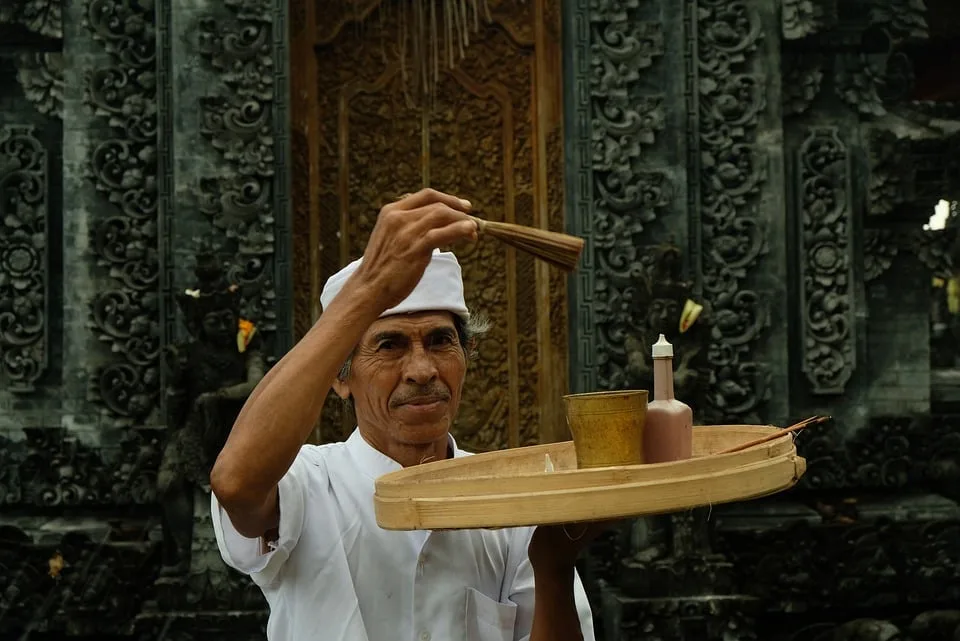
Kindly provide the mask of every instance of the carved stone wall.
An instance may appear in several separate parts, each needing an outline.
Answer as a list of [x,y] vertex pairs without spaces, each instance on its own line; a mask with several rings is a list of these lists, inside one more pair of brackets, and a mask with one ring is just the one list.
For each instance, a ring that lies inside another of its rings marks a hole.
[[[542,79],[559,72],[547,56],[561,4],[490,1],[493,23],[463,64],[440,80],[440,109],[428,113],[404,103],[398,65],[364,43],[350,13],[315,16],[320,51],[315,86],[321,126],[313,158],[321,175],[318,238],[340,239],[317,250],[320,278],[357,255],[381,198],[424,182],[473,190],[485,214],[553,228],[565,225],[588,240],[582,268],[571,281],[569,315],[562,277],[491,245],[464,255],[476,307],[506,308],[478,372],[495,392],[478,389],[460,436],[475,449],[532,442],[564,380],[532,382],[522,372],[563,370],[568,321],[570,386],[576,390],[649,386],[649,343],[662,330],[677,345],[677,388],[703,421],[776,422],[828,411],[836,420],[797,439],[810,470],[796,490],[765,500],[631,522],[600,540],[584,564],[601,638],[836,640],[850,638],[948,639],[957,635],[960,422],[931,395],[930,277],[953,278],[955,232],[922,231],[936,199],[960,200],[959,107],[925,100],[956,90],[915,64],[946,51],[950,6],[942,0],[785,0],[769,4],[734,0],[570,0],[563,5],[564,125]],[[280,0],[189,1],[15,0],[0,3],[0,506],[0,638],[264,638],[265,605],[252,583],[225,568],[214,546],[203,484],[195,489],[189,568],[184,576],[160,578],[162,531],[157,479],[172,426],[161,353],[187,335],[174,296],[191,286],[198,239],[214,243],[242,297],[242,315],[257,324],[268,360],[290,348],[295,309],[314,313],[313,302],[293,299],[288,134],[288,9]],[[692,328],[679,331],[686,303],[704,306]],[[317,283],[299,273],[298,288],[314,293]],[[315,248],[298,246],[311,265]]]
[[[714,323],[705,351],[712,375],[699,412],[709,421],[784,417],[786,413],[785,330],[771,321],[785,317],[783,202],[779,185],[782,180],[782,150],[776,143],[779,130],[779,79],[762,74],[765,65],[777,66],[778,42],[768,34],[774,15],[738,2],[709,2],[669,6],[654,2],[571,3],[567,16],[566,64],[573,81],[567,83],[568,153],[571,164],[567,180],[569,222],[574,232],[587,238],[587,252],[574,285],[576,321],[572,342],[572,380],[578,390],[623,387],[627,337],[640,331],[630,302],[638,268],[650,247],[669,240],[680,247],[698,299]],[[658,329],[675,338],[680,328],[662,325]]]
[[[683,390],[699,422],[786,422],[816,413],[832,414],[833,423],[797,439],[810,468],[799,488],[772,499],[637,522],[604,538],[584,564],[606,638],[726,639],[798,639],[887,638],[894,633],[929,638],[932,619],[953,635],[955,614],[922,613],[947,607],[955,577],[924,569],[908,549],[887,543],[931,533],[947,559],[960,552],[955,541],[958,456],[953,418],[931,414],[931,276],[951,279],[954,232],[922,231],[937,200],[957,198],[956,107],[919,100],[913,79],[921,72],[912,63],[946,47],[945,34],[928,48],[928,11],[944,17],[946,4],[883,0],[758,3],[712,0],[679,3],[643,0],[632,2],[569,2],[565,15],[568,226],[587,239],[587,254],[572,288],[571,384],[579,391],[646,386],[644,336],[656,331],[705,351],[707,385]],[[699,319],[686,334],[645,295],[649,268],[668,239],[677,245],[691,289],[665,295],[681,306],[687,296],[705,307]],[[677,380],[688,383],[687,363],[678,357]],[[912,494],[926,508],[902,512]],[[890,619],[880,608],[896,605],[904,615]],[[784,589],[792,593],[787,605],[777,600]],[[783,550],[766,551],[782,536]],[[759,540],[761,561],[750,561]],[[788,613],[803,611],[802,625]]]
[[[271,358],[289,349],[292,339],[287,123],[286,3],[267,0],[213,6],[170,1],[139,3],[122,0],[17,0],[0,5],[0,268],[0,538],[4,542],[0,566],[0,637],[22,638],[35,634],[105,637],[135,634],[147,638],[185,638],[234,625],[237,635],[262,634],[264,603],[255,588],[226,570],[210,542],[209,514],[198,508],[190,588],[176,591],[156,582],[159,566],[157,472],[170,430],[166,413],[166,382],[159,363],[163,349],[185,333],[172,296],[190,285],[198,238],[218,244],[228,266],[228,278],[243,290],[243,316],[255,322]],[[229,621],[197,611],[237,611]]]

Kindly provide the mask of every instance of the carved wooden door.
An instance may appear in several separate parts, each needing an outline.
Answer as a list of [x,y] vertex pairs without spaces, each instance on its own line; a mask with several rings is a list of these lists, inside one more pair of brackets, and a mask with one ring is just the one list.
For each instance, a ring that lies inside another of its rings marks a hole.
[[[448,68],[447,45],[458,46],[439,37],[439,58],[428,66],[435,79],[431,100],[411,100],[410,67],[401,43],[415,40],[405,32],[414,21],[403,13],[419,0],[318,1],[292,17],[308,24],[306,30],[293,25],[293,125],[297,330],[300,336],[319,313],[318,295],[325,279],[361,254],[381,205],[425,185],[470,199],[484,217],[560,230],[564,228],[559,0],[488,0],[490,23],[481,22],[463,49],[464,57]],[[463,268],[469,307],[488,316],[493,325],[470,366],[455,435],[463,446],[478,451],[564,438],[566,427],[558,422],[560,398],[567,384],[567,277],[491,240],[457,252]],[[320,440],[341,439],[354,423],[338,402],[330,400],[320,424]],[[437,10],[436,21],[444,25],[443,2],[426,2]]]

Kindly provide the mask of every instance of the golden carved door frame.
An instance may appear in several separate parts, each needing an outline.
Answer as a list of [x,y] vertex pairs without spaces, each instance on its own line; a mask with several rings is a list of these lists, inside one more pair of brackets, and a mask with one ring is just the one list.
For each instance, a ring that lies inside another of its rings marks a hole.
[[[294,152],[294,209],[295,319],[299,337],[319,315],[319,293],[326,278],[361,253],[380,206],[403,193],[426,185],[467,197],[489,218],[560,230],[564,228],[560,35],[560,0],[488,0],[492,21],[473,33],[461,59],[451,70],[439,63],[431,102],[410,100],[410,66],[402,61],[403,3],[428,0],[340,0],[291,1],[292,145]],[[494,322],[490,337],[480,344],[479,360],[471,365],[455,436],[474,451],[568,438],[559,400],[567,388],[567,296],[565,275],[489,240],[457,252],[463,266],[469,304]],[[321,439],[341,438],[353,422],[334,401],[325,409]],[[446,52],[445,41],[436,48]]]

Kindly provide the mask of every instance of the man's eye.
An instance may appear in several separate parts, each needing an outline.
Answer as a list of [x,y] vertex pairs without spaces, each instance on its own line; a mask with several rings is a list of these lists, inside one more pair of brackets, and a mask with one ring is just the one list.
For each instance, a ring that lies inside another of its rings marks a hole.
[[378,346],[379,351],[391,350],[395,348],[395,343],[392,341],[382,341]]
[[448,335],[440,335],[434,337],[432,342],[436,346],[444,346],[452,344],[452,337]]

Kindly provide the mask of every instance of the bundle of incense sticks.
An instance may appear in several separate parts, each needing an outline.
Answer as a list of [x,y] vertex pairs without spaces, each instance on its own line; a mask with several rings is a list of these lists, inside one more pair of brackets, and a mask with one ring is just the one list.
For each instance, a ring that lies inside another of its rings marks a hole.
[[516,224],[485,220],[473,216],[478,225],[478,236],[486,235],[497,239],[506,244],[569,272],[575,268],[584,247],[584,239],[565,234]]
[[804,420],[789,427],[761,438],[718,452],[717,454],[724,454],[738,452],[780,438],[785,434],[799,431],[808,427],[824,423],[833,417],[828,416],[816,416]]

